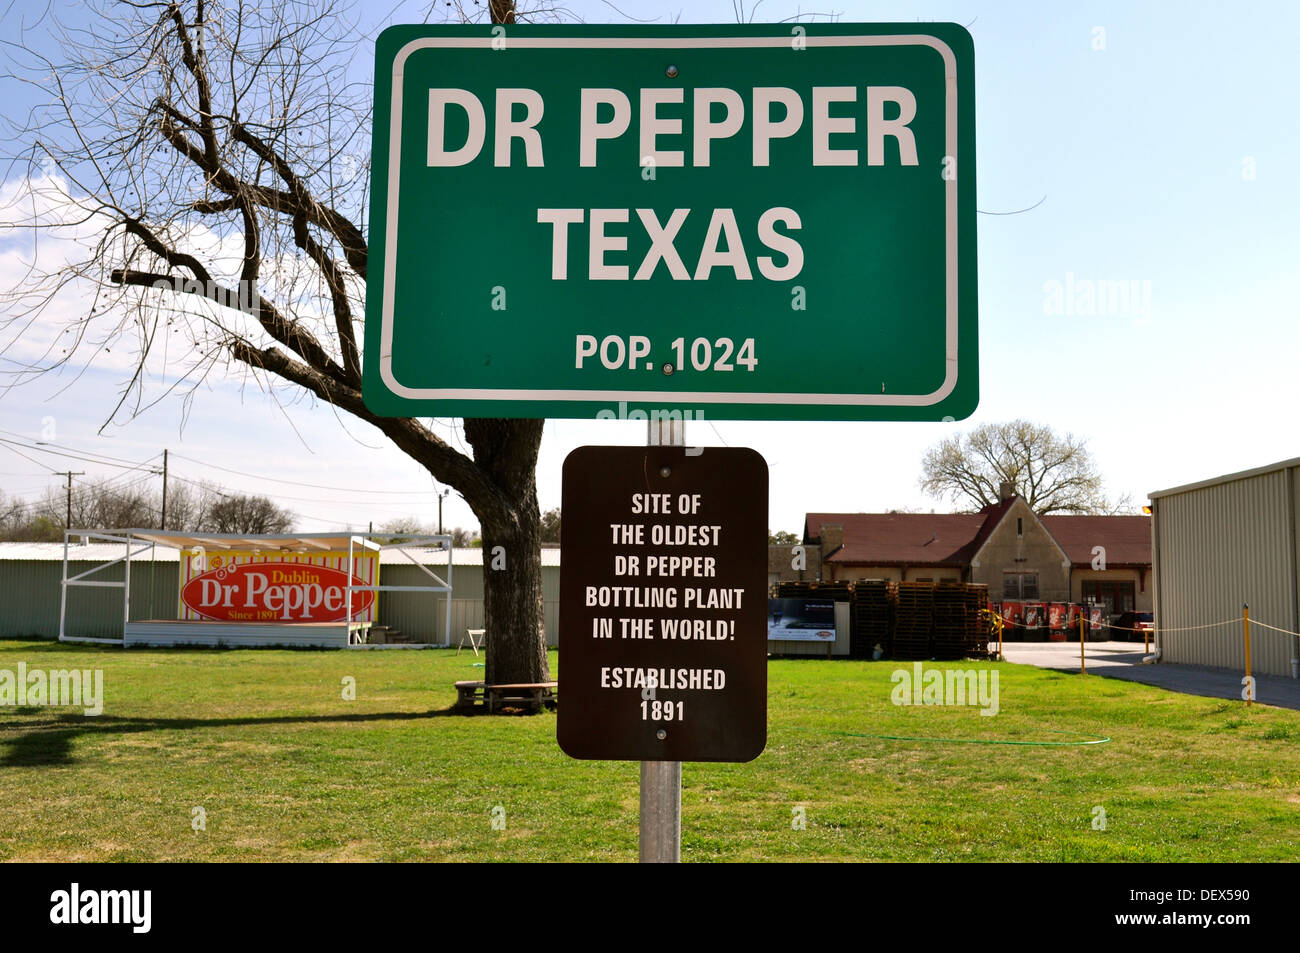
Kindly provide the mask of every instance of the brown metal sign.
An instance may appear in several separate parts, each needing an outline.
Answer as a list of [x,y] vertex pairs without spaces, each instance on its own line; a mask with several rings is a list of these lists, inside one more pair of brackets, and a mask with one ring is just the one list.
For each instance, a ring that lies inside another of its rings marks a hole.
[[766,639],[768,471],[762,456],[747,448],[581,447],[569,454],[563,467],[559,679],[563,690],[558,708],[557,742],[568,755],[582,759],[746,762],[758,756],[766,745]]

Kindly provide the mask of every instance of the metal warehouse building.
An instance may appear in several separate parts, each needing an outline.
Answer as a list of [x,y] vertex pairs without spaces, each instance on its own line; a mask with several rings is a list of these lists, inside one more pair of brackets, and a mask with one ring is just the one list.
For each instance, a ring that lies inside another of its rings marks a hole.
[[[52,639],[58,637],[63,553],[63,543],[0,543],[0,637],[34,636]],[[176,616],[179,598],[179,552],[161,547],[154,553],[141,553],[131,558],[130,603],[132,620]],[[421,643],[445,644],[448,634],[444,630],[444,596],[406,592],[380,593],[377,624],[401,631]],[[70,591],[67,608],[66,633],[69,637],[119,639],[123,633],[122,589],[99,588]],[[453,551],[453,592],[451,606],[450,644],[456,645],[465,629],[484,625],[483,554],[480,548],[464,548]],[[558,641],[559,549],[544,549],[541,553],[546,635],[550,646]],[[69,548],[69,577],[123,556],[123,546],[104,543],[74,544]],[[416,586],[427,583],[428,577],[399,552],[382,553],[380,578],[383,585]],[[422,562],[435,571],[448,564],[445,552],[419,553]],[[94,578],[121,581],[125,570],[120,562]]]
[[1300,639],[1290,633],[1300,632],[1300,462],[1299,458],[1150,494],[1153,511],[1153,564],[1157,637],[1163,660],[1243,670],[1245,662],[1242,605],[1249,604],[1252,672],[1300,677]]

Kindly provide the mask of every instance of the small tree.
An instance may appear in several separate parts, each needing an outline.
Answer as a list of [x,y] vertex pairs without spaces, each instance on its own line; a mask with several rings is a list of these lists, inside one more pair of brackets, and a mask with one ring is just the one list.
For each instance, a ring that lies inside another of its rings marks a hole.
[[541,522],[541,542],[546,543],[559,544],[561,540],[561,510],[557,507],[542,513]]
[[289,532],[293,526],[293,514],[276,506],[268,497],[260,496],[235,495],[226,497],[212,506],[208,519],[208,525],[199,529],[217,533],[238,534],[281,534]]
[[0,493],[0,539],[27,542],[62,542],[64,513],[60,511],[56,520],[41,503],[33,503],[14,498],[6,500]]
[[787,531],[777,531],[774,533],[769,530],[769,545],[794,545],[799,543],[799,538],[795,533]]
[[928,449],[923,459],[920,486],[926,493],[937,498],[948,497],[955,505],[976,509],[999,502],[1000,485],[1008,482],[1037,514],[1111,514],[1130,508],[1130,498],[1125,495],[1112,503],[1105,495],[1103,479],[1083,439],[1055,433],[1050,427],[1018,419],[1011,422],[981,425],[966,435],[956,434]]
[[413,538],[430,534],[431,531],[425,528],[415,516],[407,516],[386,521],[377,529],[377,534],[384,534],[377,541],[389,544],[404,542]]

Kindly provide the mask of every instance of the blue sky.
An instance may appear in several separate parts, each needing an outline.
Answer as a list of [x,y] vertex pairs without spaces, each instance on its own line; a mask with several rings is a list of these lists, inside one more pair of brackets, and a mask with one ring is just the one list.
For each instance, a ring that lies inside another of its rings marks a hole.
[[[1086,437],[1112,492],[1143,502],[1148,491],[1300,455],[1300,375],[1296,371],[1300,315],[1294,288],[1300,254],[1300,195],[1294,175],[1300,163],[1300,63],[1293,48],[1300,31],[1300,7],[1290,4],[1077,4],[1067,8],[1031,3],[891,4],[835,3],[840,21],[952,21],[967,25],[975,41],[979,208],[995,213],[1043,203],[1025,215],[979,216],[981,404],[973,419],[955,424],[784,424],[725,422],[693,426],[691,443],[755,447],[771,464],[771,526],[799,531],[805,511],[875,511],[901,506],[948,509],[917,488],[921,455],[931,443],[974,424],[1023,417]],[[196,396],[183,429],[181,401],[167,400],[126,424],[97,433],[123,382],[120,368],[94,365],[13,389],[0,396],[0,431],[39,441],[44,418],[54,417],[58,444],[141,461],[168,447],[191,460],[174,460],[175,473],[261,493],[280,488],[306,530],[413,514],[432,522],[438,512],[429,476],[362,423],[349,423],[347,436],[331,411],[301,402],[282,411],[253,388],[214,380]],[[559,505],[561,463],[570,449],[588,443],[642,443],[645,431],[635,423],[558,420],[547,423],[538,476],[542,508]],[[1129,282],[1137,300],[1119,315],[1051,313],[1050,282]],[[26,496],[63,483],[49,471],[69,468],[69,461],[30,452],[44,467],[0,448],[0,489]],[[631,1],[618,7],[637,19],[733,22],[731,1],[674,4]],[[570,3],[569,9],[589,22],[626,22],[604,3]],[[756,20],[773,21],[795,14],[800,6],[769,0],[758,7]],[[446,503],[446,525],[473,525],[468,508],[453,495]],[[394,22],[418,18],[419,6],[399,7]],[[104,475],[120,472],[71,461],[71,468]],[[253,474],[243,477],[206,468],[198,460]],[[5,15],[6,30],[25,11],[16,3]],[[275,479],[339,488],[319,489],[273,483]],[[6,88],[7,110],[22,98]]]

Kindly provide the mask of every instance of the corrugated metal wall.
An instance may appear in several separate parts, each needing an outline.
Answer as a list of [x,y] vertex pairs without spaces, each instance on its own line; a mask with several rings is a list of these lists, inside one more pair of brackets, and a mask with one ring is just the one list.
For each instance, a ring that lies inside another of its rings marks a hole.
[[[1153,497],[1154,566],[1158,639],[1165,661],[1244,669],[1244,641],[1241,620],[1243,603],[1249,603],[1251,618],[1290,630],[1300,630],[1296,603],[1298,546],[1296,468],[1291,467]],[[1255,672],[1290,676],[1297,638],[1252,625],[1252,667]],[[1223,620],[1234,620],[1232,625],[1180,632],[1179,628],[1209,625]]]
[[[0,560],[0,637],[33,636],[54,639],[58,634],[61,562],[45,560]],[[178,607],[178,564],[174,561],[133,560],[131,568],[131,619],[176,619]],[[119,639],[122,635],[122,591],[116,588],[70,587],[65,631],[68,636]],[[443,594],[379,593],[379,624],[398,629],[421,641],[442,643],[445,605]],[[480,566],[453,567],[452,644],[456,644],[465,628],[481,628],[484,620],[482,570]],[[558,643],[559,568],[545,565],[542,569],[547,640],[551,646]],[[432,580],[415,565],[385,565],[381,571],[381,584],[405,586],[433,584]],[[119,563],[89,577],[98,581],[122,581],[125,567]],[[97,562],[69,562],[69,577],[93,568]],[[445,577],[445,567],[429,567]]]
[[[390,593],[380,592],[379,624],[395,628],[421,641],[442,643],[445,605],[442,594]],[[484,628],[483,580],[481,566],[452,566],[451,644],[457,644],[466,628]],[[545,611],[544,621],[548,645],[558,645],[559,567],[542,566],[542,574]],[[399,586],[432,584],[432,580],[414,565],[385,565],[381,570],[381,584]],[[445,578],[445,567],[429,566],[431,570]]]
[[[0,636],[31,636],[56,639],[59,625],[61,562],[26,560],[0,560]],[[68,636],[103,638],[122,638],[123,594],[120,588],[69,586],[65,631]],[[175,562],[156,562],[133,560],[131,567],[131,618],[140,620],[158,616],[169,619],[176,618],[178,605],[177,566]],[[120,563],[87,577],[95,581],[123,581],[125,566]],[[92,570],[99,562],[69,562],[68,577]]]

